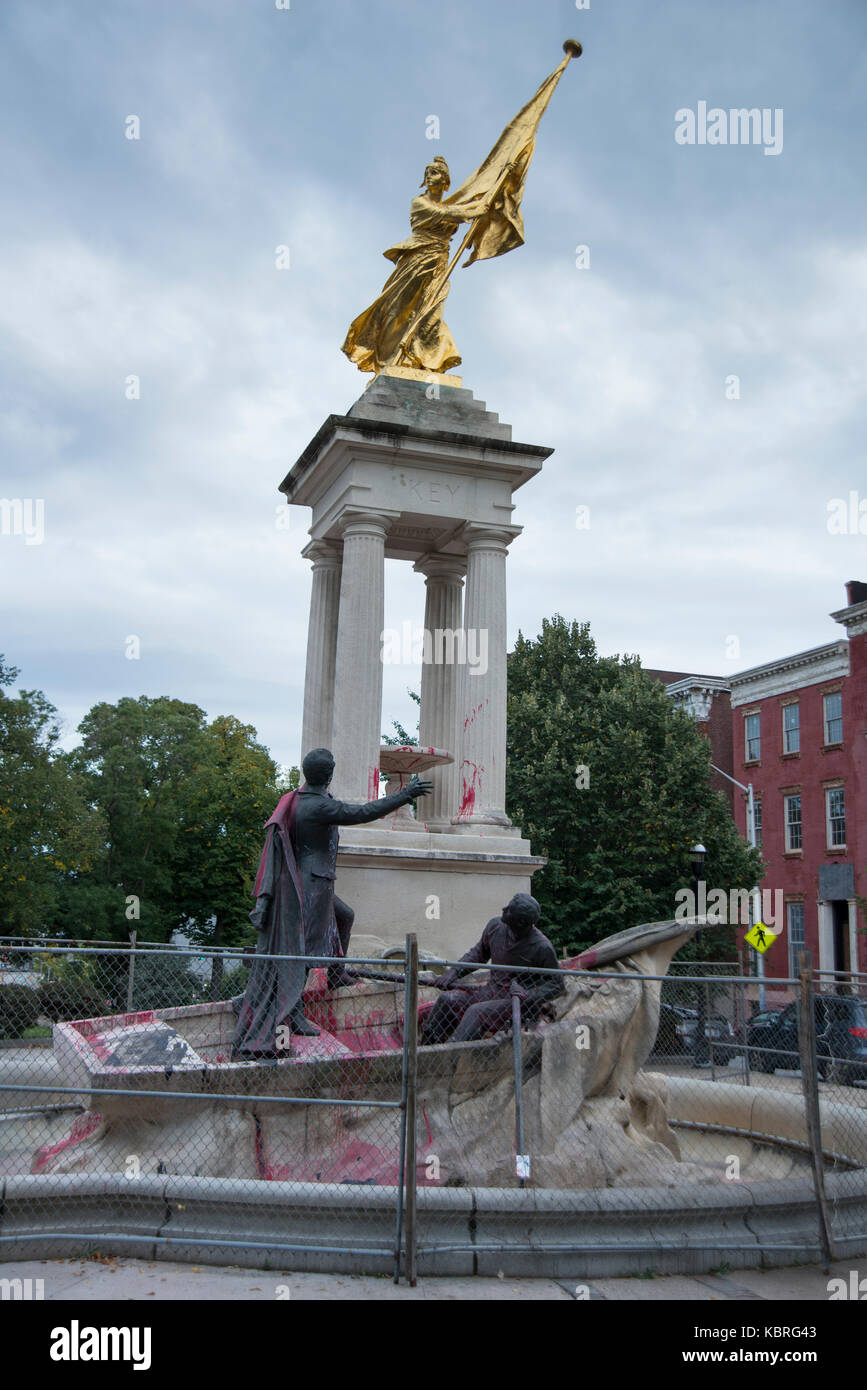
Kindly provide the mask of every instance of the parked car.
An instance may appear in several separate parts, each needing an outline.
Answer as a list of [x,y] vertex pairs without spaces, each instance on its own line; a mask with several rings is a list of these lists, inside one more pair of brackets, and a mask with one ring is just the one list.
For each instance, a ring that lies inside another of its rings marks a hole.
[[[856,997],[819,994],[814,997],[815,1023],[819,1075],[824,1079],[837,1084],[851,1085],[857,1080],[867,1080],[867,1001]],[[769,1073],[779,1069],[800,1070],[798,1034],[798,1004],[792,1003],[780,1011],[755,1016],[748,1027],[747,1042],[751,1067]]]
[[[696,1010],[662,1003],[660,1010],[660,1020],[653,1051],[656,1055],[664,1057],[694,1057],[698,1033],[698,1015]],[[730,1022],[722,1016],[708,1015],[706,1021],[705,1036],[708,1041],[708,1052],[712,1049],[714,1061],[722,1065],[727,1065],[737,1053],[737,1040]]]

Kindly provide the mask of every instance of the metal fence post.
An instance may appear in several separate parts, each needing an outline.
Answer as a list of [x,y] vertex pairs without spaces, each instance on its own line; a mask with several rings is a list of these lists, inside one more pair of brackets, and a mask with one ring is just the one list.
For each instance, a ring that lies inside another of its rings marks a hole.
[[739,976],[744,983],[739,987],[738,1024],[737,1032],[739,1037],[743,1040],[743,1051],[742,1056],[746,1085],[751,1086],[751,1071],[749,1055],[749,1048],[747,1044],[748,1026],[748,1010],[747,991],[749,980],[745,967],[743,946],[739,945],[738,950]]
[[406,1130],[406,1186],[405,1190],[406,1256],[406,1274],[409,1285],[415,1287],[417,1280],[416,1266],[417,1260],[417,1113],[419,979],[418,974],[419,961],[417,936],[408,933],[406,942],[407,1011],[405,1017],[407,1045]]
[[523,1068],[520,995],[516,991],[513,984],[511,998],[512,1020],[513,1065],[515,1092],[515,1134],[516,1172],[520,1189],[525,1186],[524,1168],[526,1158],[524,1144],[523,1105]]
[[127,998],[127,1013],[133,1013],[133,1007],[135,966],[135,958],[137,934],[137,929],[132,929],[129,934],[130,940],[130,953],[128,971]]
[[806,1112],[807,1129],[816,1198],[820,1245],[825,1268],[834,1259],[830,1216],[825,1189],[818,1088],[818,1075],[813,997],[814,993],[811,953],[802,951],[799,955],[800,994],[798,1027],[800,1061]]

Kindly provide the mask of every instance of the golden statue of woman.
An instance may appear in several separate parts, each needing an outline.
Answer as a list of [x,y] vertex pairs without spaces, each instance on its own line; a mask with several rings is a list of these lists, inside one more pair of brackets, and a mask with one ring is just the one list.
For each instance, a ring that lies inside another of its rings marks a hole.
[[[524,230],[520,206],[528,167],[532,158],[538,124],[566,65],[583,50],[576,40],[567,40],[563,47],[567,56],[502,133],[485,161],[448,200],[444,198],[451,181],[445,158],[437,155],[424,171],[423,193],[413,198],[410,209],[411,236],[382,253],[396,265],[377,300],[351,323],[341,350],[363,371],[377,373],[398,365],[441,374],[460,364],[461,358],[443,317],[451,270],[465,249],[471,250],[466,265],[502,254],[524,243]],[[454,257],[449,261],[450,243],[460,223],[472,224]]]
[[365,372],[379,372],[395,357],[407,328],[411,334],[402,354],[403,365],[443,373],[460,364],[461,358],[443,316],[443,307],[449,292],[449,282],[444,277],[448,266],[450,242],[460,223],[472,221],[485,207],[481,196],[465,203],[441,202],[450,185],[450,173],[445,159],[439,155],[424,169],[423,193],[413,198],[410,208],[411,235],[382,253],[396,266],[375,302],[353,321],[341,349]]

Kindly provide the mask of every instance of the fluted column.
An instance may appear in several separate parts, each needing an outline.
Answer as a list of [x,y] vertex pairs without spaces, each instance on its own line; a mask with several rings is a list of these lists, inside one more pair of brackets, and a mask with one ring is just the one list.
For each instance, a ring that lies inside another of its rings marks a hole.
[[302,552],[313,564],[305,678],[301,757],[315,747],[331,747],[333,732],[333,708],[341,566],[341,550],[339,545],[325,541],[312,541]]
[[348,512],[343,521],[343,556],[337,634],[332,745],[335,761],[333,792],[344,800],[366,802],[378,795],[383,673],[381,655],[384,620],[384,551],[389,518],[376,513]]
[[458,724],[458,700],[462,627],[461,619],[463,578],[467,563],[460,557],[424,556],[413,568],[426,576],[425,631],[425,657],[422,668],[419,744],[449,751],[454,763],[432,769],[428,774],[435,789],[422,808],[425,823],[434,831],[448,830],[459,803],[458,778],[460,755]]
[[505,810],[506,710],[506,556],[513,533],[471,524],[464,530],[468,548],[464,624],[467,660],[461,671],[459,715],[461,745],[458,778],[459,807],[453,824],[463,827],[510,826]]

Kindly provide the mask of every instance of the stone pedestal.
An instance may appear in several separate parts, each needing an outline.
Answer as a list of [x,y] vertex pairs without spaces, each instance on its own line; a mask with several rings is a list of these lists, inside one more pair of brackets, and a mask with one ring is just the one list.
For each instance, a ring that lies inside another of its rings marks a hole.
[[512,524],[513,493],[538,472],[551,449],[513,442],[510,427],[447,376],[377,375],[346,416],[329,416],[280,487],[289,504],[312,507],[311,542],[305,553],[314,563],[302,754],[324,743],[335,755],[334,794],[359,803],[378,796],[382,682],[385,558],[406,560],[425,578],[425,654],[421,686],[420,743],[451,753],[454,762],[433,770],[434,793],[424,806],[425,825],[415,830],[376,825],[342,830],[337,890],[356,910],[355,934],[402,946],[407,930],[417,931],[422,948],[437,955],[461,954],[514,892],[530,890],[532,873],[541,865],[505,811],[506,697],[506,557],[521,528]]
[[372,826],[342,830],[338,860],[338,892],[356,911],[350,954],[366,954],[364,939],[374,937],[389,946],[403,946],[407,932],[416,932],[423,952],[445,959],[458,959],[480,936],[486,923],[518,892],[530,893],[532,875],[546,860],[531,854],[530,845],[514,827],[511,836],[470,835],[455,836],[423,830],[386,832]]

